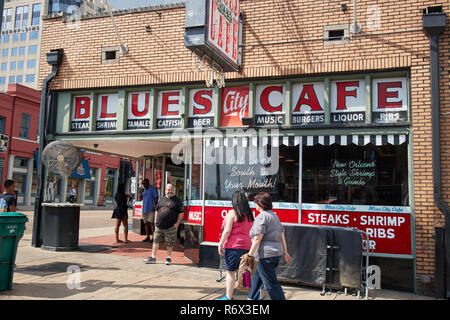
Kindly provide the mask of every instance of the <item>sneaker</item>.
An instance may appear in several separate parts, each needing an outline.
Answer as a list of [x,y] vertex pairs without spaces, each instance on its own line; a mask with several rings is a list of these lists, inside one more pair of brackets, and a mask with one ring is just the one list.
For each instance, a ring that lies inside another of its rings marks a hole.
[[215,299],[216,300],[233,300],[233,298],[229,299],[225,294],[223,297]]
[[166,261],[166,265],[171,265],[172,261],[171,263],[171,258],[167,258]]
[[154,258],[150,256],[149,258],[143,259],[143,262],[147,264],[155,264],[156,262],[156,258]]
[[150,242],[150,238],[146,238],[141,242]]

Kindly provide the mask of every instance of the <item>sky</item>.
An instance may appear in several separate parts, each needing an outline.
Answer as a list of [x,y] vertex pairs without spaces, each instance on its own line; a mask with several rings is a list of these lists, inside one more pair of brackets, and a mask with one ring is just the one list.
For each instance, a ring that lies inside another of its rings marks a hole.
[[185,2],[185,0],[109,0],[110,5],[116,10],[134,8],[148,6],[164,4],[169,4],[174,3]]

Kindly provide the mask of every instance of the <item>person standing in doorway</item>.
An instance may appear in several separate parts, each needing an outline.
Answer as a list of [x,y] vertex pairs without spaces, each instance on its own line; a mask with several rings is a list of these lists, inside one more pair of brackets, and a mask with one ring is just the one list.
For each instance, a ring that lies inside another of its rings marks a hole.
[[6,210],[6,212],[14,212],[16,211],[17,203],[17,198],[14,192],[15,192],[15,185],[13,180],[11,180],[7,179],[4,183],[4,191],[0,196],[0,202],[2,207],[4,207],[5,208],[1,210]]
[[183,205],[179,198],[174,193],[174,188],[172,184],[168,184],[165,191],[165,195],[159,200],[156,211],[155,216],[156,227],[153,241],[152,254],[149,258],[143,260],[146,264],[156,263],[156,257],[159,247],[159,243],[164,241],[167,247],[167,252],[166,265],[170,265],[172,263],[171,258],[172,251],[177,239],[177,230],[184,216]]
[[149,181],[146,177],[142,182],[142,185],[144,189],[142,192],[143,209],[142,217],[145,227],[146,237],[142,242],[148,242],[153,240],[150,237],[150,229],[153,236],[154,235],[155,229],[155,206],[157,205],[159,196],[156,188],[152,185],[150,185]]
[[[118,186],[117,192],[115,195],[116,206],[113,212],[112,218],[116,219],[115,234],[116,244],[126,242],[124,243],[129,243],[128,236],[128,211],[127,198],[124,189],[124,184],[120,183]],[[124,230],[124,241],[119,240],[119,228],[122,223]]]

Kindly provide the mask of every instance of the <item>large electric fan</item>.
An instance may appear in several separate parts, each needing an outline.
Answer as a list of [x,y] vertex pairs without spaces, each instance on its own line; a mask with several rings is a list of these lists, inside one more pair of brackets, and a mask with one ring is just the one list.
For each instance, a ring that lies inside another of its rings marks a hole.
[[42,156],[42,160],[44,165],[48,170],[50,172],[64,176],[69,176],[78,168],[81,163],[83,159],[83,152],[76,147],[70,143],[65,141],[54,141],[49,144],[44,148]]

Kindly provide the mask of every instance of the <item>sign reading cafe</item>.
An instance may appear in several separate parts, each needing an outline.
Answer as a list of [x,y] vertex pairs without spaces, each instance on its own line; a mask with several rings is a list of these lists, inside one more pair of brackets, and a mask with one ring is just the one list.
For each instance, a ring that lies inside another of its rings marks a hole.
[[[94,95],[73,95],[71,99],[70,124],[70,131],[117,130],[118,112],[124,112],[125,126],[128,130],[149,129],[168,129],[181,128],[183,124],[182,118],[186,112],[186,128],[209,127],[243,127],[243,118],[253,117],[253,127],[276,127],[285,126],[288,122],[286,116],[290,108],[290,127],[318,126],[328,124],[338,127],[368,123],[367,116],[371,113],[371,123],[384,124],[400,123],[408,121],[408,86],[406,77],[387,78],[389,77],[372,78],[370,85],[363,77],[344,80],[331,80],[327,89],[324,81],[302,82],[293,80],[290,89],[285,83],[277,81],[272,84],[255,84],[254,89],[254,114],[250,116],[250,86],[246,85],[223,87],[219,93],[211,88],[199,88],[187,89],[185,98],[181,88],[168,90],[155,90],[157,99],[153,99],[150,89],[126,93],[124,101],[120,101],[118,92]],[[372,96],[366,98],[368,85]],[[119,108],[119,103],[124,105],[125,110]],[[324,103],[328,95],[328,106]],[[95,128],[89,128],[92,122]],[[94,116],[96,121],[91,121]]]

